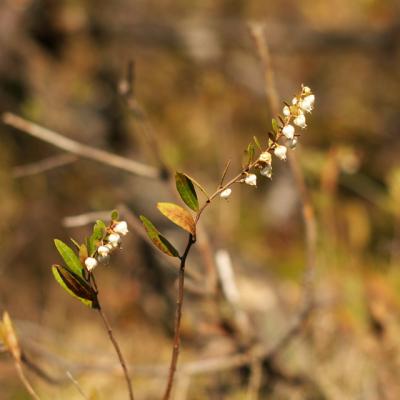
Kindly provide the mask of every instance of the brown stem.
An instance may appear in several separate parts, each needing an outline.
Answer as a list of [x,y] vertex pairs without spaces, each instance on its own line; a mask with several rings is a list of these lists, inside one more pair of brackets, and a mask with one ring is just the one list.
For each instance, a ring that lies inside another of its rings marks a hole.
[[181,257],[178,281],[178,289],[176,313],[175,317],[173,349],[172,354],[167,385],[163,398],[165,400],[169,400],[171,392],[179,354],[180,342],[180,330],[181,322],[184,291],[185,266],[187,257],[192,246],[196,242],[192,234],[189,234],[188,242],[183,255]]
[[128,372],[127,366],[119,346],[118,343],[115,338],[111,327],[109,323],[105,314],[100,306],[98,310],[106,328],[108,335],[113,345],[118,356],[121,367],[122,367],[129,394],[129,398],[130,400],[134,400],[133,390],[132,387]]

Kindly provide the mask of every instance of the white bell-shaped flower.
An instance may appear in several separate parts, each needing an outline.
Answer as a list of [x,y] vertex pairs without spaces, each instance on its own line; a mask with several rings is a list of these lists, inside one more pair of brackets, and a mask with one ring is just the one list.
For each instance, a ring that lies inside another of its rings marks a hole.
[[261,169],[260,173],[263,177],[264,176],[268,178],[271,178],[272,176],[272,165],[270,164],[266,166],[262,169]]
[[100,256],[104,257],[108,255],[110,252],[110,247],[108,246],[103,245],[98,247],[97,252]]
[[254,186],[258,185],[257,184],[257,176],[254,174],[250,174],[248,175],[247,175],[244,181],[247,185]]
[[278,145],[274,150],[274,154],[277,155],[275,156],[282,160],[286,160],[287,156],[286,157],[287,152],[287,148],[286,147],[282,145]]
[[284,106],[282,111],[284,116],[290,116],[291,112],[289,107],[286,105]]
[[271,154],[267,151],[266,151],[262,153],[261,153],[259,157],[259,161],[270,164],[272,160],[272,158]]
[[282,130],[282,134],[288,139],[292,139],[294,136],[295,132],[295,128],[291,124],[287,124],[289,125],[284,126]]
[[85,265],[88,271],[92,271],[93,269],[97,267],[98,263],[98,262],[95,258],[91,257],[87,257],[84,262],[85,262]]
[[220,197],[224,199],[225,199],[229,198],[230,194],[231,196],[232,190],[233,189],[228,188],[226,189],[220,193]]
[[120,241],[120,235],[117,233],[111,233],[107,238],[108,241],[111,246],[115,248],[116,247],[119,245]]
[[300,102],[300,108],[306,112],[311,112],[313,108],[315,100],[315,95],[311,94],[307,96]]
[[301,113],[297,116],[296,117],[293,121],[293,123],[303,129],[306,127],[306,120],[305,115]]
[[125,221],[120,221],[114,226],[113,231],[124,236],[125,235],[129,232],[128,229],[127,222]]

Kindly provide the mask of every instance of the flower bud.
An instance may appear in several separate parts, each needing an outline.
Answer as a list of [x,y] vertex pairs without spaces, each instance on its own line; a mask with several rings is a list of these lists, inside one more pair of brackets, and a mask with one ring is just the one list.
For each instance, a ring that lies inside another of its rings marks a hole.
[[271,178],[272,176],[272,166],[273,165],[269,164],[263,168],[260,172],[261,175],[267,177],[267,178]]
[[98,264],[97,260],[95,258],[91,257],[87,257],[84,262],[87,269],[89,271],[93,270]]
[[116,247],[119,245],[120,241],[120,235],[116,233],[113,233],[109,235],[107,239],[110,245],[115,248]]
[[285,126],[284,126],[282,130],[283,135],[287,138],[290,139],[292,139],[294,136],[295,130],[293,126],[289,124]]
[[274,150],[274,154],[277,155],[275,156],[282,160],[286,160],[287,156],[286,158],[287,149],[286,147],[282,145],[278,145]]
[[232,191],[232,189],[228,188],[226,189],[220,193],[220,197],[224,199],[226,199],[231,195]]
[[262,153],[261,153],[259,157],[259,161],[260,161],[264,163],[270,164],[272,160],[272,157],[270,153],[266,151]]
[[311,89],[307,86],[303,86],[302,89],[302,90],[304,94],[309,94],[311,93]]
[[289,107],[285,105],[286,106],[284,106],[282,111],[284,116],[289,116],[291,114],[290,109]]
[[257,176],[254,174],[250,174],[246,176],[245,181],[246,184],[252,186],[256,186],[257,184]]
[[128,229],[127,222],[125,221],[120,221],[114,226],[113,231],[124,236],[125,235],[129,232]]
[[294,119],[293,123],[303,129],[306,127],[306,119],[304,115],[305,114],[300,114]]
[[292,105],[296,105],[298,102],[297,96],[296,98],[295,96],[292,100]]
[[100,256],[104,257],[108,255],[110,251],[110,247],[109,246],[105,246],[103,245],[98,247],[97,252]]

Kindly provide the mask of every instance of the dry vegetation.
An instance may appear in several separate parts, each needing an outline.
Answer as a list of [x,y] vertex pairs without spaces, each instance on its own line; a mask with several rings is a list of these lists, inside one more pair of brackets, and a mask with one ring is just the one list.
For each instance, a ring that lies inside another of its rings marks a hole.
[[[212,192],[218,183],[227,160],[231,159],[230,177],[240,169],[240,156],[252,136],[266,137],[276,106],[271,98],[271,82],[246,23],[256,20],[264,22],[279,101],[290,98],[302,82],[313,88],[319,103],[297,152],[316,217],[318,235],[313,310],[303,308],[303,282],[307,259],[301,197],[289,163],[277,163],[272,181],[259,182],[258,190],[239,184],[228,201],[215,201],[202,216],[197,242],[188,259],[180,354],[174,399],[339,399],[394,400],[400,398],[398,373],[400,365],[400,166],[399,162],[400,56],[400,8],[397,1],[221,1],[217,2],[151,1],[4,0],[0,2],[0,111],[16,114],[86,146],[107,151],[94,157],[62,151],[58,138],[51,145],[10,126],[17,125],[9,113],[0,126],[0,311],[9,311],[23,350],[22,369],[41,399],[124,399],[128,397],[119,365],[98,315],[67,296],[54,281],[49,267],[59,259],[51,239],[88,236],[93,221],[116,207],[128,221],[131,231],[109,267],[96,272],[103,305],[129,365],[136,399],[160,399],[165,386],[172,343],[176,288],[176,264],[154,250],[145,239],[135,216],[147,214],[178,248],[184,248],[187,238],[155,210],[157,201],[174,201],[172,185],[160,171],[186,171]],[[29,398],[9,354],[0,346],[0,400]],[[217,264],[227,262],[230,258],[235,279],[221,278]],[[125,170],[106,162],[109,153],[131,160]],[[127,64],[134,59],[134,76],[127,77]],[[137,175],[137,163],[152,167]]]

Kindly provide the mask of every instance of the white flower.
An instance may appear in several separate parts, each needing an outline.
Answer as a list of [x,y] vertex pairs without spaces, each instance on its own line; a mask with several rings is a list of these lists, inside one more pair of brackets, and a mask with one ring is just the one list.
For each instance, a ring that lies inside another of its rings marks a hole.
[[112,247],[117,247],[119,245],[120,239],[120,235],[117,233],[113,233],[109,235],[107,239],[109,243]]
[[294,97],[292,100],[292,104],[295,105],[299,102],[298,101],[297,97]]
[[113,231],[120,234],[124,236],[125,235],[129,232],[128,229],[127,222],[125,221],[121,221],[117,223],[113,229]]
[[305,111],[307,112],[311,112],[313,108],[315,100],[315,96],[312,94],[307,96],[300,102],[300,108]]
[[266,151],[262,153],[261,153],[259,157],[259,161],[264,162],[270,164],[272,160],[272,157],[270,153]]
[[250,174],[246,176],[245,181],[246,184],[252,186],[256,186],[257,184],[257,176],[254,174]]
[[285,105],[283,108],[283,114],[284,116],[288,116],[292,113],[291,112],[289,107]]
[[311,89],[307,86],[303,86],[303,87],[302,89],[304,94],[309,94],[311,93]]
[[282,145],[278,145],[274,150],[274,154],[280,159],[282,160],[286,160],[286,159],[287,148],[286,147]]
[[260,171],[260,174],[268,178],[271,178],[272,176],[272,165],[269,164]]
[[95,258],[91,257],[87,257],[84,262],[87,269],[89,271],[93,270],[98,264],[97,260]]
[[298,139],[299,138],[295,137],[288,143],[290,144],[288,144],[291,149],[295,149],[297,145],[298,141]]
[[232,191],[232,189],[228,188],[226,189],[220,193],[220,197],[224,199],[226,199],[231,195]]
[[289,124],[283,127],[282,131],[283,134],[286,138],[291,139],[294,137],[295,130],[293,126]]
[[108,255],[110,251],[111,250],[109,246],[105,246],[103,245],[98,247],[97,252],[101,257],[104,257]]
[[300,113],[294,120],[293,123],[303,129],[306,127],[306,119],[304,115],[304,114]]

